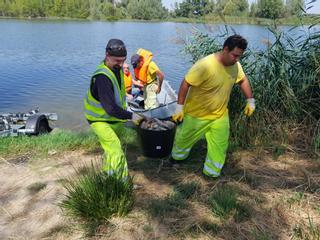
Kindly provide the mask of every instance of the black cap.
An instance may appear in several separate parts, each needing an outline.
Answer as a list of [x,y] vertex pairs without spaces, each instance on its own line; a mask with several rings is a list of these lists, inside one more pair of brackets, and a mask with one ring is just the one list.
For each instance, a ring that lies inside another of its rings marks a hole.
[[127,56],[127,52],[126,47],[122,40],[118,39],[110,39],[107,44],[106,49],[106,54],[107,52],[110,56],[125,57]]
[[141,58],[139,54],[136,54],[132,56],[131,59],[131,63],[134,69],[135,68],[136,68],[140,62],[140,61]]

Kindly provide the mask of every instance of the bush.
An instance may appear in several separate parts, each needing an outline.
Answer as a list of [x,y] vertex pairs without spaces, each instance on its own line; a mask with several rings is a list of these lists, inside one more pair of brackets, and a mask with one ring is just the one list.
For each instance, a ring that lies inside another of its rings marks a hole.
[[83,222],[85,227],[97,226],[106,220],[107,220],[113,216],[124,216],[129,213],[133,205],[134,200],[133,195],[133,184],[131,176],[125,181],[118,178],[114,175],[111,176],[95,167],[84,167],[77,171],[77,176],[71,178],[62,184],[67,191],[65,198],[59,205],[67,214]]

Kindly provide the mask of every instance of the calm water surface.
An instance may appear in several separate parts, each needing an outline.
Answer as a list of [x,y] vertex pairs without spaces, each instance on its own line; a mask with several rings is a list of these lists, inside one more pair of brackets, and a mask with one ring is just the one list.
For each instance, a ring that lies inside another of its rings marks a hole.
[[[165,79],[169,81],[174,89],[178,90],[179,85],[191,64],[190,57],[181,53],[183,46],[180,40],[190,36],[192,31],[195,27],[208,31],[213,35],[219,33],[221,25],[212,25],[208,28],[200,25],[177,23],[163,23],[109,22],[47,21],[0,20],[0,112],[10,112],[27,111],[38,106],[44,112],[56,112],[59,116],[58,126],[75,129],[88,127],[82,113],[82,101],[88,87],[91,74],[104,56],[105,46],[109,38],[121,38],[125,43],[128,50],[128,59],[138,48],[142,47],[152,51],[156,62],[165,75]],[[273,40],[271,35],[265,27],[250,25],[233,25],[234,29],[248,39],[250,46],[254,48],[263,48],[262,39]]]

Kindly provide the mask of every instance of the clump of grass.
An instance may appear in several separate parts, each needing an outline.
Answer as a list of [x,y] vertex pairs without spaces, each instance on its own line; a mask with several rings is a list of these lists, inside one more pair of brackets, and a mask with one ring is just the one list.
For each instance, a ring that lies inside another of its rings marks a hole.
[[295,203],[300,203],[304,198],[305,197],[303,192],[295,192],[291,197],[287,199],[287,201],[289,204],[290,205],[294,204]]
[[254,228],[251,233],[252,233],[253,238],[256,240],[269,240],[273,238],[268,234],[269,233],[263,231],[256,228]]
[[36,182],[32,184],[27,187],[27,189],[28,189],[30,193],[34,194],[40,191],[46,187],[47,185],[46,183],[40,182]]
[[221,218],[226,218],[232,215],[234,216],[235,220],[240,221],[245,218],[250,216],[250,210],[248,206],[242,203],[238,200],[238,195],[237,190],[229,186],[222,186],[220,187],[219,187],[213,192],[209,198],[209,203],[212,209],[213,214]]
[[182,209],[186,209],[188,205],[187,200],[188,199],[193,195],[198,188],[198,183],[194,182],[190,182],[192,183],[183,184],[179,184],[173,187],[173,193],[169,194],[163,199],[155,199],[150,202],[149,206],[149,210],[152,216],[157,217],[165,217],[166,214],[176,213],[180,210]]
[[71,216],[84,223],[84,227],[91,232],[99,225],[113,216],[126,216],[132,208],[134,202],[133,191],[133,182],[131,176],[126,180],[120,179],[115,175],[109,175],[96,167],[92,166],[85,171],[81,168],[82,175],[78,175],[69,179],[68,181],[63,183],[63,185],[67,192],[63,201],[59,203],[59,205],[67,215]]
[[196,182],[189,182],[191,183],[181,184],[175,185],[173,189],[175,193],[176,194],[181,196],[181,198],[185,199],[189,199],[198,189],[199,188],[199,184]]
[[320,239],[320,227],[315,224],[313,220],[309,215],[308,217],[308,224],[309,225],[305,226],[298,224],[294,226],[293,231],[293,239],[314,240],[314,239],[316,240]]

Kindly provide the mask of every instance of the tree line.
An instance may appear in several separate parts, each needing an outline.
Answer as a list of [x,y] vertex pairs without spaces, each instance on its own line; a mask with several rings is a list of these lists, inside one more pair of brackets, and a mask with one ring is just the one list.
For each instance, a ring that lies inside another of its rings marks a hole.
[[204,16],[210,14],[216,14],[230,16],[245,16],[267,18],[271,18],[271,19],[283,17],[288,17],[299,14],[304,13],[305,5],[303,0],[258,0],[250,5],[247,0],[185,0],[180,3],[176,3],[173,14],[178,17],[191,17]]
[[172,12],[165,8],[160,0],[0,0],[0,16],[5,17],[62,17],[88,19],[96,19],[115,20],[127,18],[148,20],[153,19],[164,19],[170,17],[180,17],[195,18],[211,14],[215,14],[231,16],[245,16],[267,18],[274,18],[287,17],[303,13],[305,8],[304,0],[258,0],[249,6],[248,0],[185,0],[179,3],[175,3]]
[[70,18],[115,20],[126,18],[141,19],[149,20],[150,19],[162,19],[168,17],[168,11],[162,4],[161,0],[0,0],[0,16],[5,17],[63,17]]

